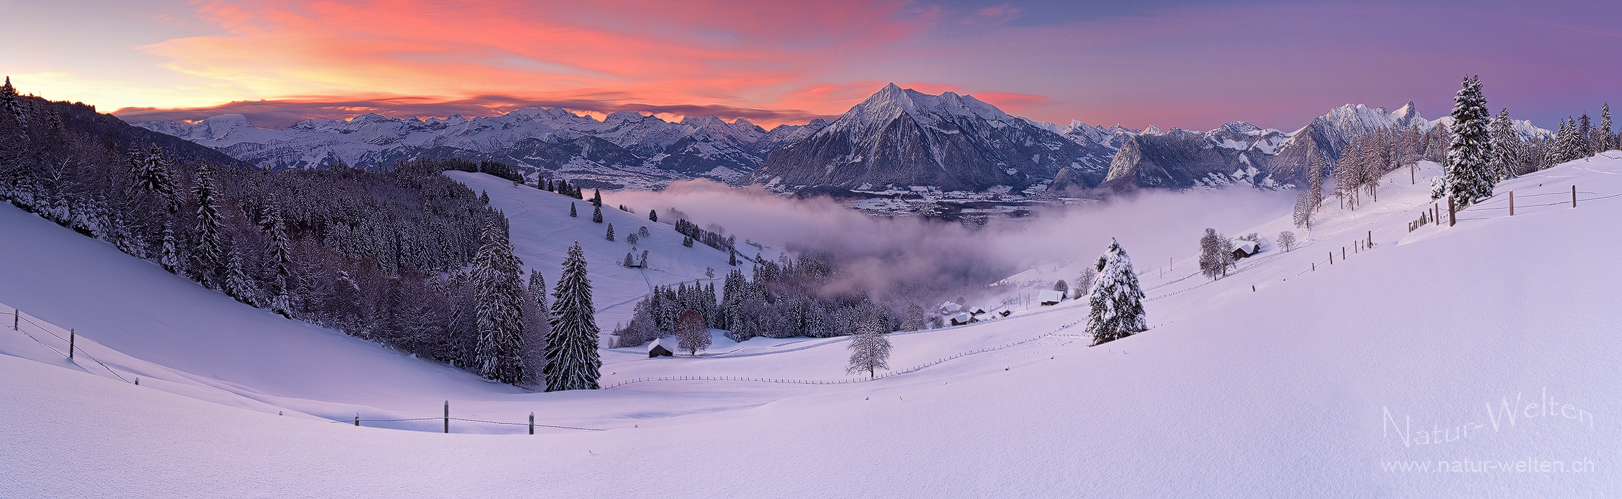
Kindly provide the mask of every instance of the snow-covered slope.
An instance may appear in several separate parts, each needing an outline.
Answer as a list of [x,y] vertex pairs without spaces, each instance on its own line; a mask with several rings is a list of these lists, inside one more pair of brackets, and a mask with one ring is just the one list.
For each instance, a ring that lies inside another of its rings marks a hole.
[[[492,384],[247,308],[11,207],[0,207],[0,227],[13,243],[0,245],[0,301],[120,352],[234,386],[270,406],[294,404],[334,420],[427,418],[421,421],[320,422],[245,404],[213,404],[162,383],[135,385],[80,370],[18,332],[0,331],[0,443],[0,482],[18,496],[175,495],[376,496],[414,495],[991,496],[1613,496],[1622,492],[1622,429],[1619,425],[1622,337],[1610,332],[1621,319],[1622,267],[1611,263],[1622,236],[1610,228],[1622,211],[1622,161],[1600,158],[1563,165],[1498,186],[1516,192],[1517,214],[1509,218],[1504,195],[1461,212],[1459,226],[1407,227],[1430,202],[1404,173],[1386,178],[1379,201],[1343,214],[1329,207],[1310,237],[1291,253],[1269,246],[1218,282],[1191,274],[1194,245],[1164,278],[1141,261],[1151,331],[1091,349],[1080,336],[1078,304],[1015,310],[1012,318],[893,337],[895,377],[848,383],[843,339],[718,342],[708,356],[647,359],[641,352],[604,351],[606,391],[527,394]],[[445,398],[455,417],[520,423],[533,410],[539,422],[606,430],[594,431],[495,425],[457,420],[450,435],[437,434]],[[1274,234],[1290,224],[1284,213],[1275,223],[1223,232]],[[1374,248],[1353,253],[1351,245],[1372,232]],[[709,377],[705,380],[633,381],[663,376]],[[1451,471],[1401,471],[1442,463]],[[1579,207],[1568,207],[1572,184],[1578,185]],[[91,355],[118,357],[93,345]]]
[[[539,270],[550,286],[557,283],[568,248],[576,241],[580,242],[588,262],[600,327],[609,332],[616,323],[629,321],[634,303],[649,293],[652,287],[699,281],[720,283],[731,268],[728,264],[729,253],[696,243],[691,248],[682,246],[683,236],[676,231],[668,214],[658,222],[649,221],[648,210],[665,208],[628,206],[633,212],[620,211],[614,193],[604,194],[603,223],[592,223],[592,203],[510,182],[485,174],[449,171],[446,175],[490,197],[490,206],[502,211],[510,221],[510,232],[515,254],[523,261],[526,271]],[[640,262],[643,251],[648,251],[647,268],[628,268],[621,265],[627,253]],[[627,236],[637,233],[642,226],[649,229],[650,237],[639,237],[637,245],[630,244]],[[614,226],[616,241],[606,240],[607,226]],[[568,217],[571,202],[575,205],[578,217]],[[768,251],[763,256],[775,258],[776,253]],[[749,262],[743,263],[747,275]],[[706,274],[713,268],[714,277]]]

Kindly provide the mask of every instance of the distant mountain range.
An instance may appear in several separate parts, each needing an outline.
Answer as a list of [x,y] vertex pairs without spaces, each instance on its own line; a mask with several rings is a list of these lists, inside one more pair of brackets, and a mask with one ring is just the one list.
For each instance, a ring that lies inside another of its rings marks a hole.
[[[1353,138],[1384,128],[1429,130],[1450,119],[1426,120],[1410,102],[1394,111],[1349,104],[1333,109],[1292,133],[1236,121],[1206,132],[1093,126],[1079,121],[1058,125],[1013,116],[971,96],[952,93],[930,95],[889,84],[830,123],[819,119],[805,125],[783,125],[767,130],[742,119],[727,122],[714,116],[689,116],[676,123],[632,112],[613,113],[601,121],[557,108],[529,108],[490,118],[388,118],[371,113],[348,120],[307,120],[282,130],[255,128],[241,115],[220,115],[194,123],[144,122],[136,126],[186,139],[265,168],[324,168],[340,162],[353,167],[374,167],[402,159],[449,157],[507,162],[534,178],[537,174],[598,188],[657,188],[679,179],[706,178],[737,184],[762,184],[780,191],[906,189],[916,187],[947,191],[1054,192],[1091,189],[1181,188],[1243,184],[1269,189],[1302,182],[1307,151],[1315,148],[1336,159]],[[1552,133],[1521,120],[1516,126],[1525,138],[1552,138]]]
[[455,157],[474,160],[495,160],[514,165],[531,177],[544,171],[548,177],[565,178],[584,187],[617,188],[652,188],[680,179],[701,177],[731,182],[742,177],[778,149],[801,139],[825,124],[820,120],[804,125],[782,125],[768,131],[741,118],[729,123],[712,116],[692,116],[675,123],[633,112],[612,113],[601,121],[557,108],[527,108],[496,117],[470,119],[454,115],[445,119],[389,118],[369,113],[349,120],[311,119],[280,130],[254,127],[240,114],[214,116],[194,123],[144,122],[137,126],[187,139],[267,169],[323,168],[340,163],[353,167],[371,168],[404,159]]

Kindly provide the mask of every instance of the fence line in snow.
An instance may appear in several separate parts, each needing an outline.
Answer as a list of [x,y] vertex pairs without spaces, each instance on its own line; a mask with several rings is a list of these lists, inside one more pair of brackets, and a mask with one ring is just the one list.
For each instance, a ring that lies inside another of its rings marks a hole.
[[[69,338],[64,338],[48,328],[22,316],[19,309],[14,308],[10,313],[0,312],[0,316],[9,315],[13,318],[13,330],[22,334],[34,341],[69,360],[75,360],[75,352],[89,359],[102,367],[119,379],[127,383],[132,382],[113,369],[94,357],[82,347],[76,345],[76,331],[69,329]],[[46,343],[28,332],[21,329],[22,324],[30,325],[40,332],[46,333],[67,344],[69,352],[65,354],[53,346]],[[139,384],[138,376],[134,384]]]

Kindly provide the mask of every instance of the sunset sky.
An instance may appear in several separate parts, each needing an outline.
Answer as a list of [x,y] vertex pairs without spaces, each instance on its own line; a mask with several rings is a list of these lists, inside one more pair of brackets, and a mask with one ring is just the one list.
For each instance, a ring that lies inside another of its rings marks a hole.
[[949,90],[973,95],[1017,115],[1045,121],[1209,129],[1227,121],[1242,120],[1291,130],[1332,107],[1349,102],[1394,108],[1413,99],[1428,118],[1446,114],[1463,75],[1480,73],[1489,105],[1551,129],[1559,117],[1597,112],[1603,100],[1622,101],[1622,2],[1237,1],[969,2],[827,0],[814,2],[667,1],[615,0],[586,2],[377,0],[362,1],[0,0],[0,69],[25,93],[89,103],[129,118],[196,118],[241,111],[262,126],[280,127],[305,117],[344,118],[373,111],[392,116],[492,115],[539,104],[598,114],[630,109],[667,116],[714,114],[771,126],[841,113],[888,81],[931,93]]

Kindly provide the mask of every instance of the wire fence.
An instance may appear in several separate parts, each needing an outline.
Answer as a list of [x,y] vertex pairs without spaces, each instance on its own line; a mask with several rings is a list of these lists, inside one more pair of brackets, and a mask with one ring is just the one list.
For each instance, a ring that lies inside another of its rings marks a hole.
[[453,417],[388,418],[384,419],[363,419],[358,416],[353,419],[341,419],[330,421],[331,423],[352,424],[360,426],[364,423],[399,422],[444,421],[447,434],[450,422],[462,422],[497,425],[529,427],[532,431],[536,428],[544,428],[587,431],[605,431],[609,429],[547,424],[531,422],[511,422],[469,418]]
[[[14,308],[12,312],[0,312],[0,317],[10,316],[13,320],[13,330],[22,334],[70,361],[75,360],[80,356],[87,358],[104,369],[118,379],[127,383],[133,382],[106,364],[94,357],[81,346],[77,345],[76,331],[68,330],[69,338],[64,338],[58,333],[20,313],[20,310]],[[22,325],[29,325],[36,333],[42,333],[61,341],[69,352],[65,353],[61,350],[41,340],[38,336],[23,329]],[[62,328],[51,325],[57,329]]]

